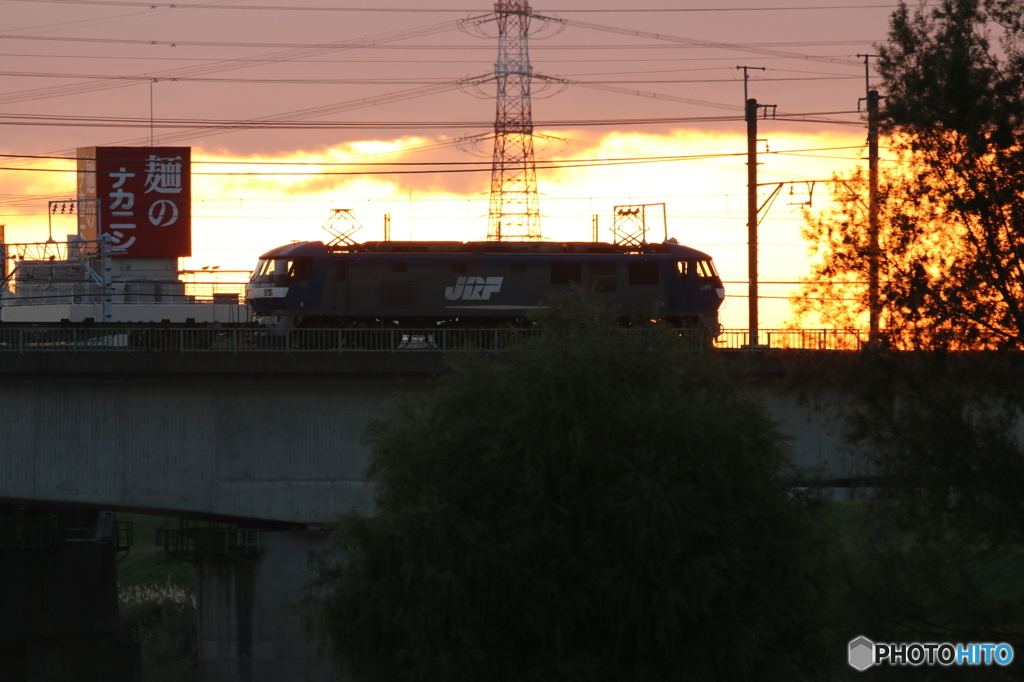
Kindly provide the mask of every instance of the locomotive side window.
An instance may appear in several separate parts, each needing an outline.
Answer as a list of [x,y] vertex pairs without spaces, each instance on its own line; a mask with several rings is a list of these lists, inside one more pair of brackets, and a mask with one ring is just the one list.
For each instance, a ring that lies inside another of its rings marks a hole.
[[294,280],[304,280],[311,279],[313,275],[313,263],[311,258],[297,258],[289,262],[288,271],[288,278]]
[[677,267],[678,279],[685,281],[687,279],[689,268],[689,261],[677,261],[676,266]]
[[335,280],[338,282],[342,282],[346,281],[347,274],[346,261],[337,261],[335,265]]
[[588,287],[596,291],[606,293],[612,293],[617,291],[616,266],[616,262],[608,260],[601,260],[599,261],[588,261],[587,266],[588,279],[587,283]]
[[597,261],[588,261],[587,268],[588,275],[595,277],[614,277],[616,273],[616,262],[609,260],[599,260]]
[[710,260],[698,260],[696,263],[697,279],[712,279],[717,277],[717,273],[716,273],[712,263]]
[[557,285],[578,284],[582,281],[581,272],[581,263],[577,261],[554,260],[551,264],[551,284]]
[[511,272],[516,273],[526,273],[527,268],[525,263],[517,262],[513,262],[510,266]]
[[628,270],[628,280],[630,285],[655,285],[659,284],[659,276],[658,261],[633,261],[629,263]]
[[398,273],[406,272],[408,268],[406,262],[393,262],[391,265],[391,271]]

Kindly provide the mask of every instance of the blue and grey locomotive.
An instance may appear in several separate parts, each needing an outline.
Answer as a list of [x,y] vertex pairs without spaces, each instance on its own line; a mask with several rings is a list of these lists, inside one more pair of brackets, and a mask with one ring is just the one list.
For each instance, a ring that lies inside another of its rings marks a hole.
[[321,242],[301,242],[283,246],[263,254],[246,288],[246,300],[257,319],[276,326],[299,327],[376,326],[394,322],[411,326],[446,324],[485,326],[523,320],[530,310],[543,306],[546,294],[576,284],[594,289],[620,311],[624,319],[649,317],[655,310],[664,319],[681,326],[701,326],[717,335],[720,329],[718,311],[724,298],[724,288],[709,255],[671,241],[632,247],[602,243],[494,242],[369,242],[344,246],[328,246]]

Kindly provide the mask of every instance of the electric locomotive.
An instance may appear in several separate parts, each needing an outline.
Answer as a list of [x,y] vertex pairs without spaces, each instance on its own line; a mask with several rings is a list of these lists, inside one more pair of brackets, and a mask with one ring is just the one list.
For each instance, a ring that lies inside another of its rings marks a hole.
[[607,299],[624,319],[650,317],[653,313],[678,326],[701,326],[716,336],[721,331],[717,313],[724,299],[724,287],[709,255],[670,240],[664,243],[627,246],[604,243],[515,242],[381,241],[330,247],[322,242],[300,242],[282,246],[263,254],[246,288],[246,300],[257,320],[272,327],[305,327],[377,326],[395,323],[408,326],[439,325],[487,326],[522,321],[530,311],[543,306],[546,295],[574,284],[588,287]]

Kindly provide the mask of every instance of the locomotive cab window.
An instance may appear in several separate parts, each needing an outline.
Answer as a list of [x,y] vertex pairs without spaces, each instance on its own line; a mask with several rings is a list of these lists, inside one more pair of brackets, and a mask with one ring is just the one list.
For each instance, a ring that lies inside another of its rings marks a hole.
[[579,284],[581,281],[581,265],[579,261],[567,261],[557,260],[551,262],[551,284],[558,285]]
[[714,279],[718,276],[710,260],[698,260],[696,263],[696,270],[698,279]]
[[689,270],[689,262],[680,260],[681,261],[677,261],[676,266],[678,275],[678,279],[685,281],[687,279]]
[[655,285],[659,284],[659,265],[657,261],[649,260],[651,261],[633,261],[629,263],[628,270],[628,280],[630,285]]

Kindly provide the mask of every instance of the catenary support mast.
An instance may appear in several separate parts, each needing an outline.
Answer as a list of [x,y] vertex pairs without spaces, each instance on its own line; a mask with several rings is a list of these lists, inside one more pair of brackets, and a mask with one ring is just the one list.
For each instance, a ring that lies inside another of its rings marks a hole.
[[749,345],[755,348],[758,344],[758,235],[757,152],[757,122],[758,104],[756,99],[747,99],[745,113],[747,128],[748,204],[748,285]]
[[878,345],[881,336],[880,327],[880,255],[879,203],[878,192],[879,179],[878,175],[879,167],[879,105],[880,97],[878,91],[870,89],[870,58],[878,55],[858,53],[857,57],[864,57],[865,69],[866,104],[868,119],[869,175],[868,284],[869,332],[869,344],[873,347]]

